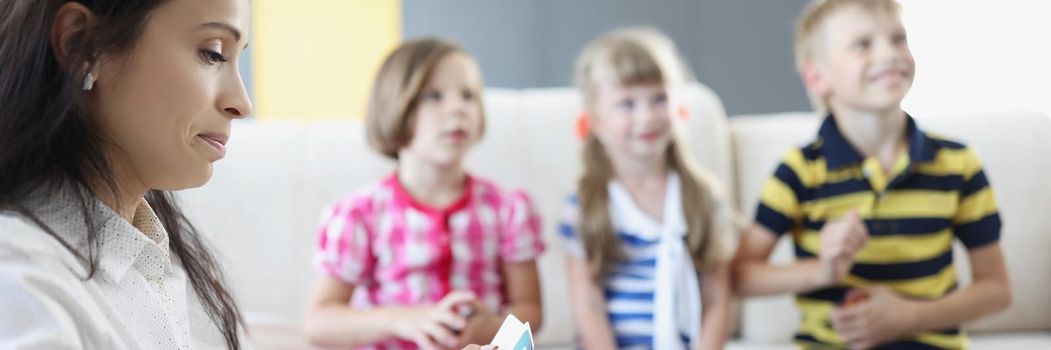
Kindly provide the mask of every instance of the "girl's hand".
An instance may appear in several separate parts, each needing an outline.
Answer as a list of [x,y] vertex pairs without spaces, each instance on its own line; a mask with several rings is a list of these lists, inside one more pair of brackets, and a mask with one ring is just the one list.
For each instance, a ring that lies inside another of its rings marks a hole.
[[481,302],[476,301],[470,305],[473,311],[469,317],[462,333],[462,338],[465,342],[478,343],[487,343],[493,338],[503,322],[503,318]]
[[474,305],[476,298],[473,293],[464,291],[455,291],[450,293],[436,305],[423,307],[404,309],[404,314],[397,318],[396,333],[398,337],[412,341],[419,347],[425,350],[450,349],[455,348],[462,344],[461,337],[455,334],[467,328],[467,319],[456,312],[460,305]]

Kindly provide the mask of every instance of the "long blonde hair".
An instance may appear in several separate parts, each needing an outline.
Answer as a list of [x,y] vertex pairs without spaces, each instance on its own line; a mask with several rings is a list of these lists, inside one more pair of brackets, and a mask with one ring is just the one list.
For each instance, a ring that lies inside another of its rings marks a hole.
[[[680,58],[672,41],[658,31],[648,28],[631,28],[608,33],[591,42],[581,53],[576,66],[576,82],[584,97],[585,104],[591,107],[595,103],[598,77],[612,74],[618,84],[625,85],[648,83],[659,83],[671,87],[692,80],[692,76]],[[717,216],[717,210],[726,210],[721,189],[709,174],[697,164],[680,134],[674,132],[666,154],[668,166],[680,175],[682,205],[688,229],[686,243],[698,272],[730,260],[732,251],[727,244],[729,239],[716,221],[724,219]],[[615,231],[608,209],[610,199],[607,188],[614,175],[613,167],[603,145],[592,133],[586,136],[582,157],[584,170],[578,182],[577,189],[580,206],[578,228],[594,280],[601,282],[624,257],[620,239]]]

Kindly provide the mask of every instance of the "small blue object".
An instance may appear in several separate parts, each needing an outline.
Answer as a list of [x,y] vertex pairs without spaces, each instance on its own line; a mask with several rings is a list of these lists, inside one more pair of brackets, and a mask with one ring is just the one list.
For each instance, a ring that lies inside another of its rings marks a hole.
[[533,350],[533,345],[532,340],[528,332],[522,332],[521,336],[512,350]]

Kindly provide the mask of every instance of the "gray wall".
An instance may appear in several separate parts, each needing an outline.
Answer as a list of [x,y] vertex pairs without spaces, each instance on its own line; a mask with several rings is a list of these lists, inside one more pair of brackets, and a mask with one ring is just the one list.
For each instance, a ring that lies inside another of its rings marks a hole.
[[407,38],[434,35],[450,37],[464,44],[479,60],[488,86],[518,88],[568,85],[572,83],[572,65],[579,50],[591,39],[610,29],[633,25],[651,25],[665,32],[675,41],[700,81],[712,87],[720,96],[730,115],[810,109],[809,104],[794,69],[791,45],[793,20],[808,0],[450,0],[403,0],[403,35]]

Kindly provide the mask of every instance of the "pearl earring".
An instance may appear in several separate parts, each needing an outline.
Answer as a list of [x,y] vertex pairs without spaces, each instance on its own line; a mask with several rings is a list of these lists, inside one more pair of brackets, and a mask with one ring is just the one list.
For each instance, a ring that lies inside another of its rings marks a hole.
[[85,77],[84,81],[83,88],[84,91],[88,91],[92,90],[95,82],[95,78],[93,74],[94,73],[88,72]]

